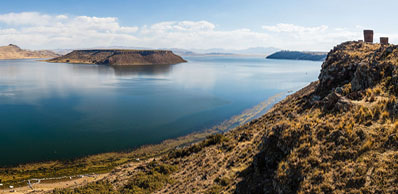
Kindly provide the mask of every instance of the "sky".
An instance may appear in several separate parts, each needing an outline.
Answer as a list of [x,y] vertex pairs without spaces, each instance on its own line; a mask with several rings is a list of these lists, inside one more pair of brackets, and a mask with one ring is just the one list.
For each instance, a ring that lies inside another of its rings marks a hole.
[[392,43],[398,42],[398,28],[396,24],[398,1],[387,0],[383,1],[369,0],[219,0],[87,0],[34,0],[2,0],[0,11],[0,45],[15,44],[23,48],[34,49],[68,49],[119,46],[132,47],[164,48],[203,49],[217,48],[234,49],[244,49],[252,47],[274,47],[287,50],[299,50],[328,51],[334,46],[344,41],[362,39],[362,29],[375,29],[375,41],[380,36],[389,36]]

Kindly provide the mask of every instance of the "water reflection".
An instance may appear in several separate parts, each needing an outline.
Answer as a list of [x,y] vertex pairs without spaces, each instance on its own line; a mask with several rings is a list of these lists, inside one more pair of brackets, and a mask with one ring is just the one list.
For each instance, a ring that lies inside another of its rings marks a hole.
[[160,75],[165,75],[169,74],[173,67],[173,65],[143,65],[139,66],[116,66],[111,68],[114,70],[115,75],[120,76],[130,76],[149,75],[155,75],[153,76]]
[[84,75],[91,74],[97,74],[95,75],[102,74],[114,74],[114,71],[112,67],[103,65],[85,64],[55,64],[64,66],[69,69],[67,70],[73,72],[73,74],[80,74]]
[[165,139],[182,135],[211,126],[263,101],[267,98],[283,91],[299,89],[318,77],[321,62],[273,61],[261,58],[211,57],[187,58],[189,62],[175,65],[140,66],[126,67],[114,67],[99,65],[86,65],[38,62],[34,60],[16,60],[0,61],[0,152],[8,158],[0,158],[0,165],[32,161],[70,158],[102,152],[123,150],[144,144],[160,142]]

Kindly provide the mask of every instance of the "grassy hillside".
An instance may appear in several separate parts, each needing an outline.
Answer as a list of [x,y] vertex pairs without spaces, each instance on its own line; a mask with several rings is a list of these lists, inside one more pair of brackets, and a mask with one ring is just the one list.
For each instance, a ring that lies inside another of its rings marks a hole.
[[348,42],[335,47],[329,54],[322,68],[319,80],[281,104],[281,106],[265,116],[270,118],[263,122],[266,131],[260,151],[256,156],[250,168],[246,169],[243,175],[244,179],[238,186],[237,193],[251,193],[255,192],[278,193],[396,193],[398,188],[395,184],[398,180],[397,149],[398,144],[397,131],[398,124],[396,120],[398,108],[396,98],[398,94],[397,86],[398,46],[384,46],[355,42]]
[[398,46],[385,46],[356,42],[346,42],[336,47],[331,51],[323,64],[319,79],[277,104],[266,114],[260,118],[226,133],[210,136],[201,142],[174,150],[135,166],[122,166],[113,170],[108,177],[82,187],[57,190],[53,193],[397,193],[398,171],[398,104],[397,100],[398,90]]

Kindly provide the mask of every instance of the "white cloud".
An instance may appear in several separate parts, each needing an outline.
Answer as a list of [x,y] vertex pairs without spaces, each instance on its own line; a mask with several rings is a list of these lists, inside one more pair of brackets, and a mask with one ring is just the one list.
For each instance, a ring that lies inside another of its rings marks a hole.
[[162,31],[189,31],[193,32],[200,31],[210,31],[214,30],[215,26],[215,25],[209,22],[205,21],[200,21],[196,22],[192,21],[183,21],[179,22],[163,22],[155,24],[150,27],[151,30]]
[[216,25],[208,21],[167,21],[139,27],[121,25],[116,17],[98,17],[82,16],[60,15],[49,15],[36,12],[24,12],[20,13],[0,14],[0,45],[5,45],[11,43],[17,44],[24,48],[34,49],[71,48],[80,48],[120,46],[158,48],[183,48],[188,49],[192,48],[203,49],[213,48],[242,49],[252,47],[278,47],[283,49],[300,50],[328,50],[340,42],[355,39],[360,39],[362,35],[361,31],[355,28],[351,31],[344,28],[331,28],[325,25],[313,26],[302,26],[284,23],[273,25],[268,25],[262,26],[263,30],[255,31],[245,28],[240,28],[229,30],[219,30]]
[[344,28],[331,28],[325,25],[315,26],[310,27],[291,24],[282,23],[271,26],[262,26],[263,29],[270,33],[273,38],[273,44],[278,45],[280,48],[300,50],[320,50],[327,51],[333,47],[333,46],[345,41],[361,39],[361,31],[357,29],[352,30]]
[[0,15],[0,22],[10,25],[45,25],[49,24],[51,19],[53,19],[53,17],[48,15],[42,14],[35,12],[24,12],[20,13],[12,13],[4,14]]
[[178,47],[181,48],[212,48],[216,47],[233,48],[244,48],[258,46],[266,46],[270,38],[266,33],[255,32],[249,29],[238,29],[226,31],[217,30],[215,24],[207,21],[171,21],[161,22],[150,25],[145,25],[140,28],[136,26],[121,26],[116,17],[100,17],[57,15],[50,15],[33,12],[25,12],[21,13],[11,13],[0,15],[0,23],[6,24],[4,28],[0,28],[0,44],[3,45],[11,43],[17,44],[25,48],[35,49],[42,48],[79,48],[117,46],[164,48]]
[[137,32],[139,28],[137,27],[120,27],[119,30],[121,32],[128,33],[132,33]]
[[165,48],[169,47],[186,48],[218,48],[222,47],[231,49],[236,48],[243,48],[252,47],[258,45],[266,45],[268,39],[270,38],[267,34],[254,32],[248,29],[241,29],[226,31],[216,30],[214,24],[206,21],[200,21],[196,22],[190,21],[184,21],[180,22],[163,22],[143,27],[138,37],[140,37],[140,44],[147,45],[156,45],[156,47],[161,47]]
[[56,18],[61,20],[66,19],[68,19],[68,16],[66,15],[57,15]]
[[125,43],[130,43],[138,39],[132,34],[138,31],[138,27],[134,26],[120,26],[117,18],[113,17],[99,17],[79,16],[57,15],[48,15],[35,12],[23,12],[21,13],[10,13],[0,15],[0,23],[5,24],[5,28],[0,28],[0,44],[3,45],[10,43],[14,43],[26,48],[36,49],[41,48],[84,48],[98,46],[102,46],[121,45]]
[[328,26],[324,25],[313,27],[307,27],[290,24],[281,23],[274,26],[269,26],[265,25],[261,27],[264,29],[273,32],[287,32],[304,33],[318,33],[326,31],[328,28]]

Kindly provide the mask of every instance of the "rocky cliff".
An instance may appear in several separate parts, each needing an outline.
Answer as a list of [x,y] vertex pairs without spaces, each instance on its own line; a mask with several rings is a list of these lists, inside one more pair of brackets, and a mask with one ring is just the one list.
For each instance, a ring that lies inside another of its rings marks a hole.
[[98,50],[76,50],[70,53],[63,56],[47,60],[48,62],[67,63],[93,64],[112,65],[142,65],[165,64],[175,64],[179,63],[186,62],[185,60],[171,51],[163,50],[137,50],[105,49],[100,49]]
[[226,133],[212,136],[198,143],[188,146],[177,148],[165,155],[120,166],[102,179],[81,187],[54,191],[54,193],[204,193],[379,193],[398,193],[398,169],[398,46],[393,45],[385,46],[360,42],[347,42],[335,47],[328,55],[326,60],[323,64],[319,79],[275,105],[271,110],[260,118]]
[[20,59],[39,58],[51,58],[59,56],[59,55],[51,51],[45,50],[33,51],[21,49],[21,48],[15,45],[11,44],[7,46],[1,46],[0,49],[0,59]]

